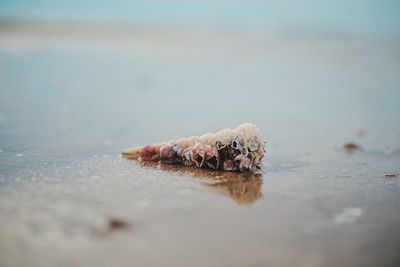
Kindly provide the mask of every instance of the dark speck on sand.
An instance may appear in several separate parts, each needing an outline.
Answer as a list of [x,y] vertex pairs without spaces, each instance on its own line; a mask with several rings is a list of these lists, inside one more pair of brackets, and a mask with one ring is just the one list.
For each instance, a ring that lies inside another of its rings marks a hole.
[[347,152],[345,153],[351,154],[361,149],[360,146],[354,143],[347,143],[343,145],[343,149]]

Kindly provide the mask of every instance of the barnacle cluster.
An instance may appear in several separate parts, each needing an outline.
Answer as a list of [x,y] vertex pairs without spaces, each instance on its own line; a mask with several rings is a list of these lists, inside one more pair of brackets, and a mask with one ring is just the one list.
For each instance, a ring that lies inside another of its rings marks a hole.
[[214,134],[207,134],[198,137],[196,136],[184,139],[177,140],[154,145],[147,145],[141,148],[140,153],[140,159],[146,161],[160,161],[163,163],[175,163],[182,164],[186,166],[195,166],[199,168],[203,167],[218,170],[250,172],[254,173],[261,169],[261,164],[265,151],[265,143],[257,127],[253,124],[245,123],[233,130],[227,129],[222,130]]

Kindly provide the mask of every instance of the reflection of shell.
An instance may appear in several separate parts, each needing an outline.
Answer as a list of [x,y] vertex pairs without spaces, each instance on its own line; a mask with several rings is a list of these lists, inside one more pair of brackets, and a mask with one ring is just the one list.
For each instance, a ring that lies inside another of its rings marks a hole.
[[208,171],[198,168],[178,168],[173,165],[164,164],[160,165],[154,162],[143,161],[139,163],[143,167],[152,169],[170,171],[191,176],[195,178],[201,179],[203,185],[209,188],[213,188],[223,195],[228,196],[238,204],[243,205],[249,205],[254,203],[263,197],[262,190],[262,182],[263,184],[262,176],[246,173],[225,172],[215,171]]
[[228,196],[241,205],[248,205],[254,203],[262,197],[262,179],[253,177],[250,179],[238,179],[240,180],[232,179],[223,179],[219,182],[211,184],[209,186],[216,189],[221,193]]

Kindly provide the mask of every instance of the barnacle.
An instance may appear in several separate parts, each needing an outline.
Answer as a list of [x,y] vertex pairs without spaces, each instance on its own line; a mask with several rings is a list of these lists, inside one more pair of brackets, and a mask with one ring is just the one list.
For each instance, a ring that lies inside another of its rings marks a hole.
[[265,152],[265,143],[258,129],[254,124],[245,123],[232,130],[230,129],[224,129],[214,134],[209,133],[201,136],[196,136],[167,142],[124,150],[122,153],[124,157],[148,161],[160,161],[163,163],[179,163],[188,166],[195,166],[199,168],[203,167],[230,171],[257,172],[261,167],[262,159]]
[[238,164],[233,161],[228,159],[223,162],[223,170],[230,171],[235,171],[239,169]]
[[190,166],[194,165],[194,163],[191,158],[192,151],[192,147],[189,147],[184,150],[183,149],[181,160],[182,158],[182,163],[186,166]]
[[198,143],[193,147],[191,155],[191,160],[195,163],[197,167],[202,167],[204,162],[205,156],[205,152],[202,145]]
[[155,146],[147,145],[141,149],[140,154],[141,159],[146,160],[152,161],[154,160],[158,160],[159,156],[157,149]]
[[171,144],[166,144],[160,148],[160,159],[161,161],[172,162],[173,160],[174,152],[173,148],[175,147]]
[[205,162],[209,168],[214,169],[218,169],[219,167],[220,159],[218,151],[216,147],[217,146],[206,145],[205,148]]

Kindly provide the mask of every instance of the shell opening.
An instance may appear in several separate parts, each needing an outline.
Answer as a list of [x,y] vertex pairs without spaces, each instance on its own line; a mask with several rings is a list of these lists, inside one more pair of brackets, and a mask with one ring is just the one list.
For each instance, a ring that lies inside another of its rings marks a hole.
[[216,156],[215,156],[211,157],[211,158],[206,161],[208,162],[206,162],[209,167],[216,170],[217,168],[218,170],[219,165],[219,161]]

